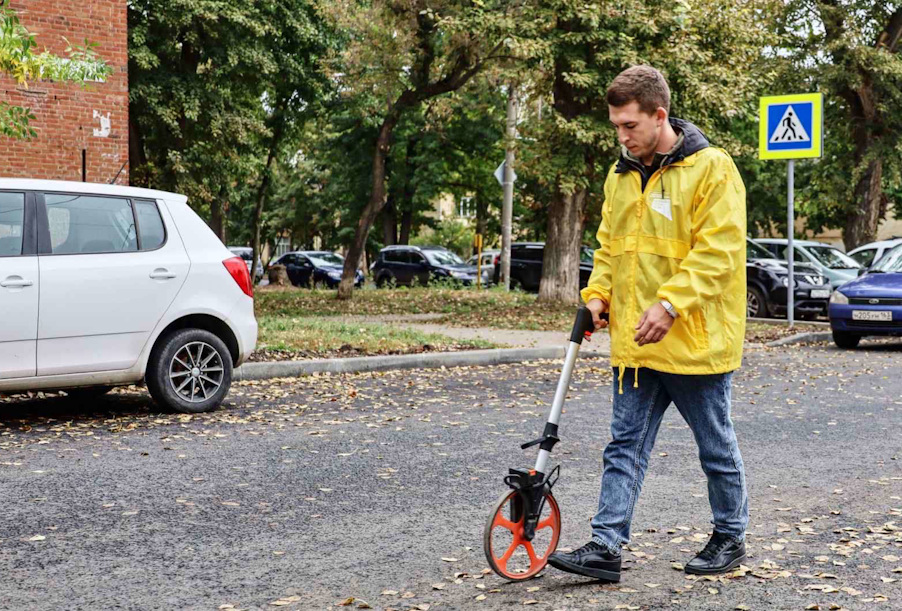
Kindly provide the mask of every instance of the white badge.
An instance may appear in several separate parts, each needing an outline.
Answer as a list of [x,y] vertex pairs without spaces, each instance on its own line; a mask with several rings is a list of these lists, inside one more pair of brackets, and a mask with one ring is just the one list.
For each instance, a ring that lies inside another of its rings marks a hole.
[[670,198],[654,198],[650,207],[655,211],[666,217],[667,219],[672,221],[671,202]]

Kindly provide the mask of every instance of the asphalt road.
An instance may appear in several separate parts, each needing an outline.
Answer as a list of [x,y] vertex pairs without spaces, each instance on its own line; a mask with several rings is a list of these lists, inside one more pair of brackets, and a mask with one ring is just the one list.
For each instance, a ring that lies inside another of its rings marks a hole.
[[[559,364],[550,362],[483,368],[331,376],[241,384],[221,412],[192,417],[159,412],[140,389],[126,389],[89,406],[58,397],[0,399],[0,610],[351,609],[705,609],[902,609],[902,343],[896,341],[844,352],[827,346],[749,351],[734,384],[734,419],[747,471],[751,502],[748,571],[715,581],[691,578],[672,566],[689,560],[705,543],[710,526],[705,483],[691,435],[674,408],[665,417],[637,510],[621,584],[605,585],[549,569],[538,579],[512,585],[485,571],[481,532],[509,466],[532,467],[536,452],[519,450],[519,444],[540,434],[556,384]],[[563,513],[562,548],[585,543],[596,502],[602,450],[608,439],[612,375],[605,362],[584,360],[577,366],[552,463],[563,465],[555,492]]]

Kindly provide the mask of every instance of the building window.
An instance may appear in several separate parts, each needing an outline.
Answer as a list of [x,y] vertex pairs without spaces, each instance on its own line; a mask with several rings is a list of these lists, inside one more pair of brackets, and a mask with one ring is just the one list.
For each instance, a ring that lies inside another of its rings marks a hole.
[[472,197],[462,197],[458,205],[458,215],[463,218],[472,218],[476,216],[476,205]]

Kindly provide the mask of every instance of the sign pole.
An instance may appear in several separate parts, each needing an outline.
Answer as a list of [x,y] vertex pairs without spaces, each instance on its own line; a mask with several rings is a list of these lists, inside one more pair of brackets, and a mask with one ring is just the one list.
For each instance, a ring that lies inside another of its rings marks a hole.
[[794,271],[794,159],[789,159],[787,171],[787,201],[788,223],[787,227],[788,247],[787,257],[788,259],[788,270],[789,274],[787,288],[787,317],[789,328],[792,329],[794,322],[794,290],[795,286]]
[[507,142],[503,174],[502,238],[501,267],[500,271],[501,283],[506,290],[510,290],[510,270],[513,190],[515,180],[513,171],[514,157],[514,140],[516,136],[516,123],[518,111],[518,103],[515,85],[511,82],[508,96],[506,132]]
[[788,276],[786,281],[787,297],[787,320],[789,328],[793,329],[795,300],[794,251],[794,165],[796,159],[819,158],[823,156],[823,135],[824,129],[823,106],[823,94],[818,93],[763,96],[759,102],[759,159],[784,159],[788,160],[787,173],[787,250],[785,257],[788,263]]

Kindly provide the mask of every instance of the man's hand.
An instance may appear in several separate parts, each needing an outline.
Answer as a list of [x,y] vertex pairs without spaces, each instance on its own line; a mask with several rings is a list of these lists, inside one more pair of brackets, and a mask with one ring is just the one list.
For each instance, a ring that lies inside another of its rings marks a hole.
[[640,346],[660,341],[669,331],[674,321],[670,314],[666,311],[661,303],[656,303],[645,311],[636,327],[637,332],[634,339]]
[[[595,331],[608,327],[608,321],[601,318],[601,315],[608,310],[608,304],[600,299],[596,298],[590,300],[586,305],[587,309],[591,312],[593,320]],[[589,337],[585,337],[587,341],[591,341]]]

